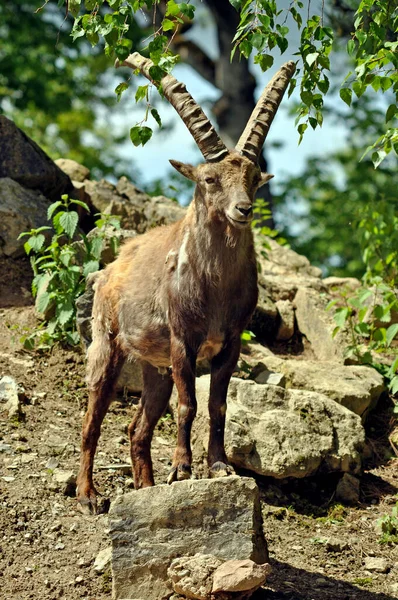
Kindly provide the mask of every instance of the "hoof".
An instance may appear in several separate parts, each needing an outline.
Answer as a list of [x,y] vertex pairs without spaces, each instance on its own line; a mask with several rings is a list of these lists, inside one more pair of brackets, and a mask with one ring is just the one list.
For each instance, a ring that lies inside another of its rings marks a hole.
[[210,468],[209,472],[210,474],[210,478],[215,478],[224,477],[235,474],[235,472],[232,466],[221,461],[216,461]]
[[102,497],[98,497],[96,490],[92,488],[85,493],[81,492],[77,488],[77,499],[80,510],[83,514],[90,515],[97,515],[107,513],[109,510],[110,504],[110,500]]
[[192,474],[192,470],[190,466],[191,465],[183,464],[172,468],[167,479],[167,483],[170,484],[176,481],[180,481],[190,479]]

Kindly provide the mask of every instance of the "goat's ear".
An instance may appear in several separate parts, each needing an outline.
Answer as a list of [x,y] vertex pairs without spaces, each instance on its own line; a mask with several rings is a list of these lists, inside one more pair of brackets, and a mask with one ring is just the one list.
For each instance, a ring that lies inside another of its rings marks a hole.
[[265,184],[271,179],[275,176],[274,175],[262,172],[261,174],[261,178],[259,183],[258,188],[262,187]]
[[192,166],[192,165],[173,160],[169,160],[170,164],[179,172],[185,177],[195,182],[197,181],[197,171],[196,167]]

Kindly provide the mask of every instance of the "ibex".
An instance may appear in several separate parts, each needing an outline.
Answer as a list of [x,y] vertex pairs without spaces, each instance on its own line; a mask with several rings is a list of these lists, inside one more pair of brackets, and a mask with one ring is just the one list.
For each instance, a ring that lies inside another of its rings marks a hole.
[[[111,401],[116,381],[125,360],[139,360],[142,366],[144,384],[139,406],[129,429],[131,457],[135,488],[154,486],[150,446],[154,428],[168,405],[174,381],[178,392],[178,438],[168,482],[190,478],[192,455],[190,441],[191,426],[196,413],[195,380],[196,361],[205,358],[211,361],[211,380],[209,406],[210,428],[208,463],[211,477],[232,473],[224,449],[224,434],[227,388],[240,353],[240,336],[255,308],[257,300],[257,270],[251,225],[255,192],[273,176],[261,172],[257,162],[268,130],[295,69],[294,62],[289,62],[283,66],[264,90],[235,149],[228,150],[203,112],[181,83],[168,73],[161,80],[163,93],[176,110],[192,135],[207,162],[196,167],[170,160],[173,167],[196,184],[193,200],[184,218],[174,224],[157,228],[126,243],[115,261],[103,270],[96,281],[92,323],[93,340],[88,352],[87,378],[89,390],[89,402],[83,425],[80,469],[77,481],[77,497],[82,506],[93,512],[97,511],[96,492],[93,483],[93,462],[102,422]],[[140,72],[151,80],[152,62],[135,52],[122,64]]]

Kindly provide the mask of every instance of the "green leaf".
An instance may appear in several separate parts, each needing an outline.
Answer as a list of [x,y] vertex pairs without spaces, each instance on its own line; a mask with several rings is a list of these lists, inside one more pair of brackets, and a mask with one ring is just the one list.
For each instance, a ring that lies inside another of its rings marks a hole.
[[103,239],[99,237],[96,237],[91,240],[90,241],[90,246],[91,254],[94,258],[99,260],[100,259],[103,246]]
[[126,59],[129,55],[132,47],[132,40],[124,38],[120,40],[119,40],[115,46],[115,53],[118,59],[122,61]]
[[312,92],[306,90],[302,90],[300,94],[300,97],[304,104],[308,105],[306,106],[311,106],[313,100],[313,96]]
[[50,220],[52,216],[55,211],[59,206],[63,205],[63,202],[59,201],[56,201],[49,206],[47,210],[47,219]]
[[312,66],[319,56],[319,52],[315,52],[307,55],[305,58],[306,61],[309,66]]
[[27,243],[29,244],[30,249],[34,251],[35,252],[39,252],[43,246],[44,244],[45,239],[44,235],[40,234],[38,235],[32,236],[29,238]]
[[63,229],[69,238],[73,238],[75,232],[78,224],[79,218],[78,213],[74,211],[68,211],[70,212],[65,212],[60,216],[59,224]]
[[79,200],[74,199],[70,201],[70,205],[71,204],[77,205],[83,208],[88,212],[90,212],[90,209],[88,205],[84,202]]
[[44,314],[46,311],[50,302],[51,298],[49,293],[44,291],[43,291],[39,293],[38,293],[35,305],[36,309],[39,313]]
[[152,108],[151,110],[151,114],[156,121],[159,127],[162,127],[162,122],[160,116],[158,112],[155,108]]
[[83,273],[84,277],[86,277],[91,273],[98,271],[100,267],[99,262],[96,260],[91,260],[86,263],[83,268]]
[[352,97],[352,90],[349,88],[341,88],[339,93],[342,100],[349,106],[351,105]]
[[79,344],[80,340],[80,336],[78,332],[76,331],[72,332],[67,332],[66,335],[66,339],[69,344],[73,346]]
[[255,64],[259,64],[262,71],[266,71],[268,69],[272,66],[274,62],[274,58],[271,55],[267,54],[259,54],[255,56],[254,61]]
[[303,123],[299,125],[297,129],[299,134],[300,134],[299,139],[298,145],[299,143],[299,146],[302,140],[303,136],[303,135],[308,126],[308,124],[307,123]]
[[391,104],[388,108],[386,112],[386,122],[390,121],[398,111],[398,108],[396,104]]
[[350,56],[353,56],[355,52],[356,46],[355,41],[352,39],[350,39],[347,44],[347,51]]
[[165,72],[161,67],[154,65],[155,66],[151,66],[149,70],[149,74],[152,80],[156,83],[160,82],[162,78],[165,74]]
[[398,333],[398,323],[396,323],[389,326],[386,333],[386,342],[388,347],[390,346],[393,340],[394,340]]
[[251,53],[252,49],[252,44],[247,40],[242,40],[239,45],[239,49],[241,53],[244,57],[248,59]]
[[148,127],[144,126],[136,126],[130,129],[130,137],[132,142],[136,147],[140,145],[144,146],[149,140],[152,136],[153,130]]
[[80,10],[81,0],[69,0],[68,7],[71,14],[76,18],[79,14]]
[[74,311],[73,305],[71,299],[68,297],[62,297],[58,300],[56,308],[56,317],[60,325],[64,326],[69,320],[73,317]]
[[329,87],[330,83],[328,78],[325,76],[323,80],[319,80],[317,83],[318,88],[325,94],[328,92]]
[[309,122],[312,128],[315,130],[318,124],[317,119],[313,117],[309,117]]
[[136,91],[135,100],[137,102],[141,100],[141,99],[148,98],[148,92],[149,84],[141,86],[139,86]]
[[334,316],[334,320],[335,320],[337,326],[341,328],[343,327],[349,315],[350,311],[350,309],[346,307],[342,308],[338,308]]
[[115,89],[115,92],[117,96],[117,102],[119,102],[121,98],[123,92],[127,90],[129,88],[129,84],[126,82],[121,82],[120,85],[119,83]]
[[162,21],[162,25],[163,31],[169,31],[174,29],[177,23],[166,18]]

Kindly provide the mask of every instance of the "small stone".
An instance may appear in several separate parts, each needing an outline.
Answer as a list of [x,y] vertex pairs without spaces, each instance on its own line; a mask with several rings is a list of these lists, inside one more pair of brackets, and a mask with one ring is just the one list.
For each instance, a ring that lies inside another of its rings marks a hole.
[[10,483],[14,481],[15,479],[15,477],[11,476],[2,476],[1,479],[3,479],[6,483]]
[[23,387],[17,384],[13,377],[5,376],[0,379],[0,395],[1,411],[7,411],[10,419],[18,419],[21,417],[22,413],[21,403],[25,396],[25,393]]
[[268,575],[271,573],[271,567],[269,563],[265,563],[260,566],[251,560],[231,560],[224,562],[221,566],[217,568],[213,574],[213,582],[212,593],[221,592],[235,592],[255,590],[264,584]]
[[110,546],[99,552],[95,559],[93,568],[97,574],[101,574],[105,572],[110,565],[112,553],[112,547]]
[[349,545],[346,541],[336,538],[329,538],[326,543],[326,550],[332,552],[342,552],[345,550],[349,549]]
[[63,494],[67,496],[74,497],[76,492],[76,477],[73,471],[66,471],[56,468],[53,472],[53,477],[54,481],[58,484],[58,488]]
[[372,571],[380,573],[385,573],[389,571],[390,567],[389,563],[385,558],[381,557],[371,557],[366,557],[364,562],[364,566],[368,571]]
[[343,477],[340,480],[337,485],[336,492],[336,499],[346,504],[353,505],[357,504],[359,502],[360,484],[359,479],[348,473],[344,473]]
[[212,576],[214,571],[222,565],[222,560],[210,554],[204,554],[198,553],[193,556],[184,556],[174,559],[166,572],[172,583],[173,590],[177,593],[189,598],[193,598],[197,600],[206,600],[211,597],[212,585]]
[[65,544],[60,542],[56,544],[54,548],[56,549],[54,550],[63,550],[65,548]]
[[81,558],[78,562],[78,566],[82,568],[85,568],[90,566],[92,562],[92,560],[88,558]]
[[286,387],[286,378],[283,374],[270,371],[266,369],[261,372],[255,379],[256,383],[261,384],[265,384],[274,385],[282,387]]
[[132,474],[131,473],[132,468],[130,464],[126,463],[112,463],[114,464],[110,464],[98,466],[98,469],[103,470],[108,470],[113,471],[111,470],[119,471],[123,474],[128,475]]
[[57,468],[59,464],[59,461],[54,457],[50,457],[46,463],[45,468],[48,469],[53,470]]
[[81,576],[77,576],[75,579],[75,583],[78,584],[82,583],[84,580],[85,579]]
[[123,445],[127,444],[127,441],[125,437],[124,436],[120,436],[116,438],[115,437],[114,441],[116,444]]
[[294,334],[294,330],[295,320],[294,311],[292,303],[288,300],[278,300],[275,304],[280,316],[280,323],[277,334],[276,339],[280,341],[286,341],[292,338]]
[[33,572],[33,568],[29,567],[25,567],[25,571],[28,573],[32,573]]

